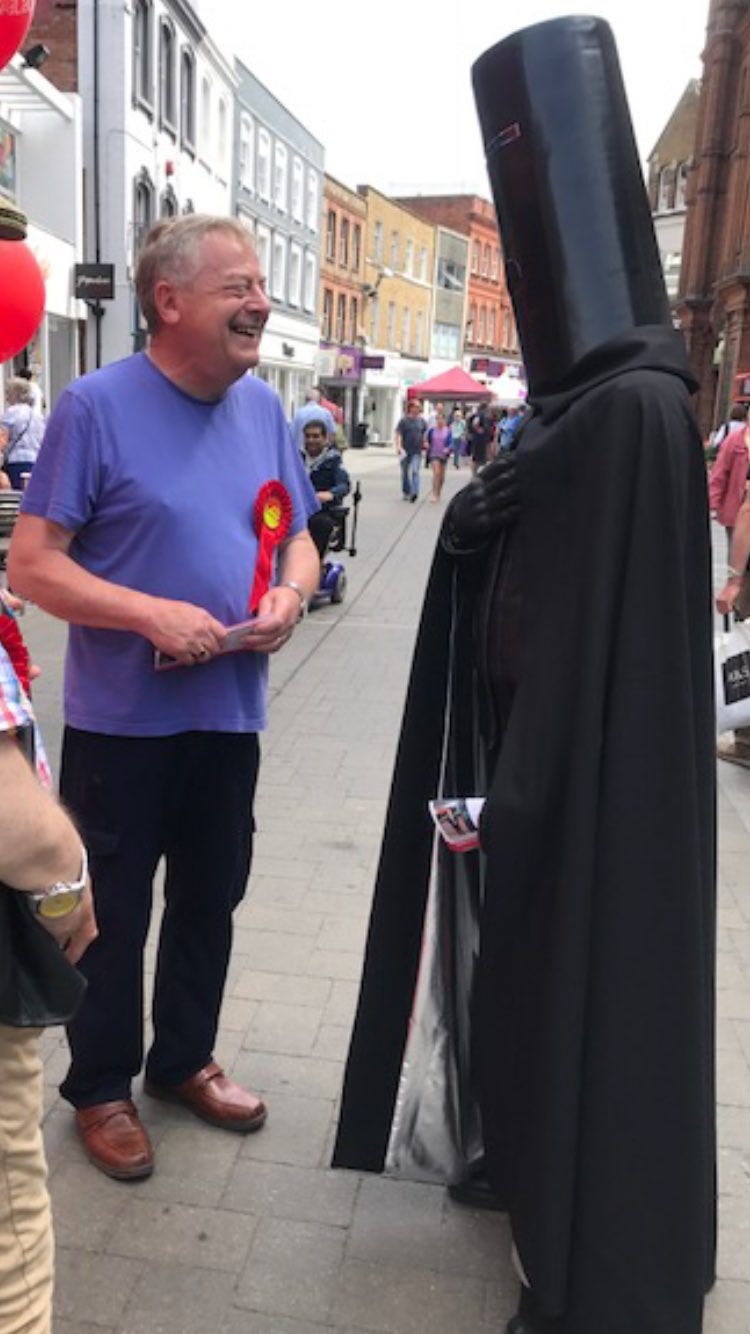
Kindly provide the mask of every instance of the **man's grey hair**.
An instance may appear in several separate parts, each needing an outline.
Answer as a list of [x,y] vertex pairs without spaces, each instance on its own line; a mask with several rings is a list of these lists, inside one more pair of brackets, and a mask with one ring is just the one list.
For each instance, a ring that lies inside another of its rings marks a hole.
[[34,402],[34,392],[33,387],[30,382],[19,376],[8,378],[5,387],[6,402],[10,405],[25,403],[32,406]]
[[177,218],[162,219],[152,226],[147,234],[138,258],[135,276],[135,284],[138,301],[149,331],[153,333],[159,329],[159,318],[154,298],[156,284],[164,278],[178,284],[188,284],[197,272],[199,251],[204,239],[216,233],[232,236],[250,250],[254,249],[251,233],[235,218],[202,214],[192,214]]

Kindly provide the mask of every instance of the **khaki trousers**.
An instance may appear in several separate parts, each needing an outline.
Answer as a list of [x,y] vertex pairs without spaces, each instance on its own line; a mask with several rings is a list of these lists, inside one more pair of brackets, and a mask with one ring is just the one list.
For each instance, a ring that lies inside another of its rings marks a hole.
[[51,1327],[51,1303],[53,1280],[53,1246],[50,1205],[46,1182],[47,1172],[40,1126],[42,1103],[42,1069],[38,1046],[39,1030],[17,1029],[0,1025],[0,1334],[49,1334]]

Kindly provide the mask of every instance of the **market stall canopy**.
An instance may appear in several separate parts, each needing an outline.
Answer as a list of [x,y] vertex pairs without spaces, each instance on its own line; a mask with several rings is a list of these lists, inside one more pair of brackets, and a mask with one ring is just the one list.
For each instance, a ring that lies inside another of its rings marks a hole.
[[492,392],[483,384],[475,379],[460,367],[455,367],[421,383],[410,386],[407,392],[407,398],[424,398],[432,400],[469,401],[489,401],[493,396]]

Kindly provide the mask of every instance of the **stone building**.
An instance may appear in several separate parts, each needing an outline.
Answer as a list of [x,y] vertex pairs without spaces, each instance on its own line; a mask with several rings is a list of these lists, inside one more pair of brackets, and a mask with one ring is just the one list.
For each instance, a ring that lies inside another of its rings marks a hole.
[[362,195],[327,174],[324,178],[323,237],[321,257],[320,348],[317,364],[319,385],[324,395],[342,407],[345,433],[351,438],[360,419],[360,399],[366,338],[363,316],[365,277],[365,253],[367,206]]
[[366,206],[367,220],[364,263],[365,274],[363,322],[366,340],[362,419],[368,428],[370,440],[391,441],[409,386],[426,378],[431,338],[433,275],[435,256],[435,227],[409,208],[385,196],[371,186],[365,184],[357,189]]
[[687,183],[687,216],[677,313],[686,336],[690,356],[700,384],[697,407],[700,426],[704,434],[725,417],[732,400],[737,374],[750,370],[750,0],[710,0],[694,158],[695,164]]
[[678,294],[687,205],[687,181],[692,164],[698,116],[700,85],[699,80],[690,80],[648,158],[648,194],[670,302],[674,303]]

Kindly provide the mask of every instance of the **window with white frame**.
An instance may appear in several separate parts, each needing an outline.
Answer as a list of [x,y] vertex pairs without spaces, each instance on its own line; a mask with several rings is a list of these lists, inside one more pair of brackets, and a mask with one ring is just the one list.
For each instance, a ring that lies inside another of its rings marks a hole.
[[427,246],[422,246],[420,254],[420,266],[419,277],[422,282],[427,282],[428,254]]
[[310,251],[305,251],[304,301],[304,309],[309,312],[315,312],[317,301],[317,266],[315,254]]
[[259,195],[265,202],[270,202],[271,192],[271,138],[267,129],[260,127],[257,134],[256,187]]
[[480,305],[478,315],[478,321],[476,335],[476,341],[480,344],[484,344],[486,335],[486,308]]
[[133,100],[150,108],[153,104],[152,15],[152,0],[135,0],[133,15]]
[[327,212],[326,221],[325,256],[326,260],[332,263],[335,262],[336,247],[337,217],[335,210],[329,208]]
[[134,181],[133,238],[133,252],[136,257],[146,235],[154,220],[154,206],[155,194],[153,182],[144,167]]
[[352,234],[351,268],[355,271],[359,269],[361,260],[361,226],[358,224],[354,224]]
[[411,316],[409,308],[405,306],[402,312],[401,341],[401,350],[405,352],[409,351],[409,343],[411,323]]
[[246,112],[242,112],[240,117],[239,150],[239,165],[240,185],[251,192],[254,188],[254,124],[251,116]]
[[380,314],[379,298],[376,294],[372,299],[370,305],[369,338],[371,344],[378,345]]
[[261,274],[267,281],[270,276],[271,244],[271,236],[270,229],[265,225],[258,222],[256,228],[255,248]]
[[219,98],[217,113],[217,172],[222,178],[226,178],[227,172],[228,128],[228,112],[226,100],[223,96]]
[[304,222],[304,200],[303,196],[304,168],[302,160],[295,155],[292,163],[291,186],[291,212],[293,220],[300,223]]
[[493,348],[495,347],[496,334],[496,311],[494,307],[491,307],[488,316],[488,322],[487,341],[489,346]]
[[274,203],[277,209],[285,214],[288,210],[288,155],[286,146],[276,141],[274,153]]
[[180,133],[182,145],[189,150],[195,150],[195,62],[191,51],[185,48],[181,53],[180,68]]
[[325,288],[323,292],[323,304],[322,309],[321,332],[324,341],[328,342],[332,341],[333,323],[333,290]]
[[212,100],[210,79],[205,74],[201,80],[200,121],[199,129],[202,153],[203,157],[210,161],[213,152],[212,133]]
[[344,217],[341,220],[339,243],[339,265],[346,268],[349,262],[349,247],[350,225],[348,218]]
[[302,249],[297,243],[291,243],[289,251],[289,270],[288,301],[290,305],[300,308],[302,299]]
[[493,281],[497,281],[499,277],[499,248],[494,246],[492,252],[491,277]]
[[159,114],[161,124],[174,131],[176,124],[175,73],[176,40],[174,26],[164,17],[160,22],[159,39]]
[[668,211],[671,206],[671,201],[673,177],[673,173],[671,167],[666,167],[661,170],[659,177],[657,208],[658,212]]
[[476,239],[472,246],[471,272],[478,275],[480,268],[480,244]]
[[374,250],[373,257],[375,263],[379,265],[382,264],[383,254],[384,234],[384,230],[382,221],[376,221],[374,227],[373,250]]
[[278,301],[284,301],[286,293],[287,238],[283,235],[275,234],[273,240],[272,291],[273,298]]
[[414,255],[414,243],[412,239],[408,238],[405,245],[405,253],[404,270],[407,275],[411,276],[413,271]]
[[387,317],[387,328],[386,332],[387,344],[389,347],[393,347],[395,338],[396,310],[396,303],[391,300],[388,304]]
[[319,226],[319,183],[317,174],[314,170],[308,169],[307,177],[306,226],[312,231],[317,233]]
[[346,327],[346,297],[344,293],[337,294],[336,309],[336,315],[335,336],[336,340],[340,345],[345,343]]
[[359,335],[359,305],[357,297],[351,297],[349,310],[350,330],[350,338],[353,343]]
[[686,197],[689,168],[688,163],[683,162],[678,167],[675,191],[675,198],[674,203],[675,209],[683,209],[686,205]]
[[398,269],[400,244],[399,234],[397,230],[393,230],[391,234],[390,260],[391,266],[395,272]]
[[482,265],[481,272],[483,277],[488,278],[490,270],[490,260],[491,250],[489,245],[485,244],[483,247],[482,256]]
[[416,315],[415,343],[414,350],[416,356],[423,356],[424,322],[424,315],[423,311],[419,310]]

